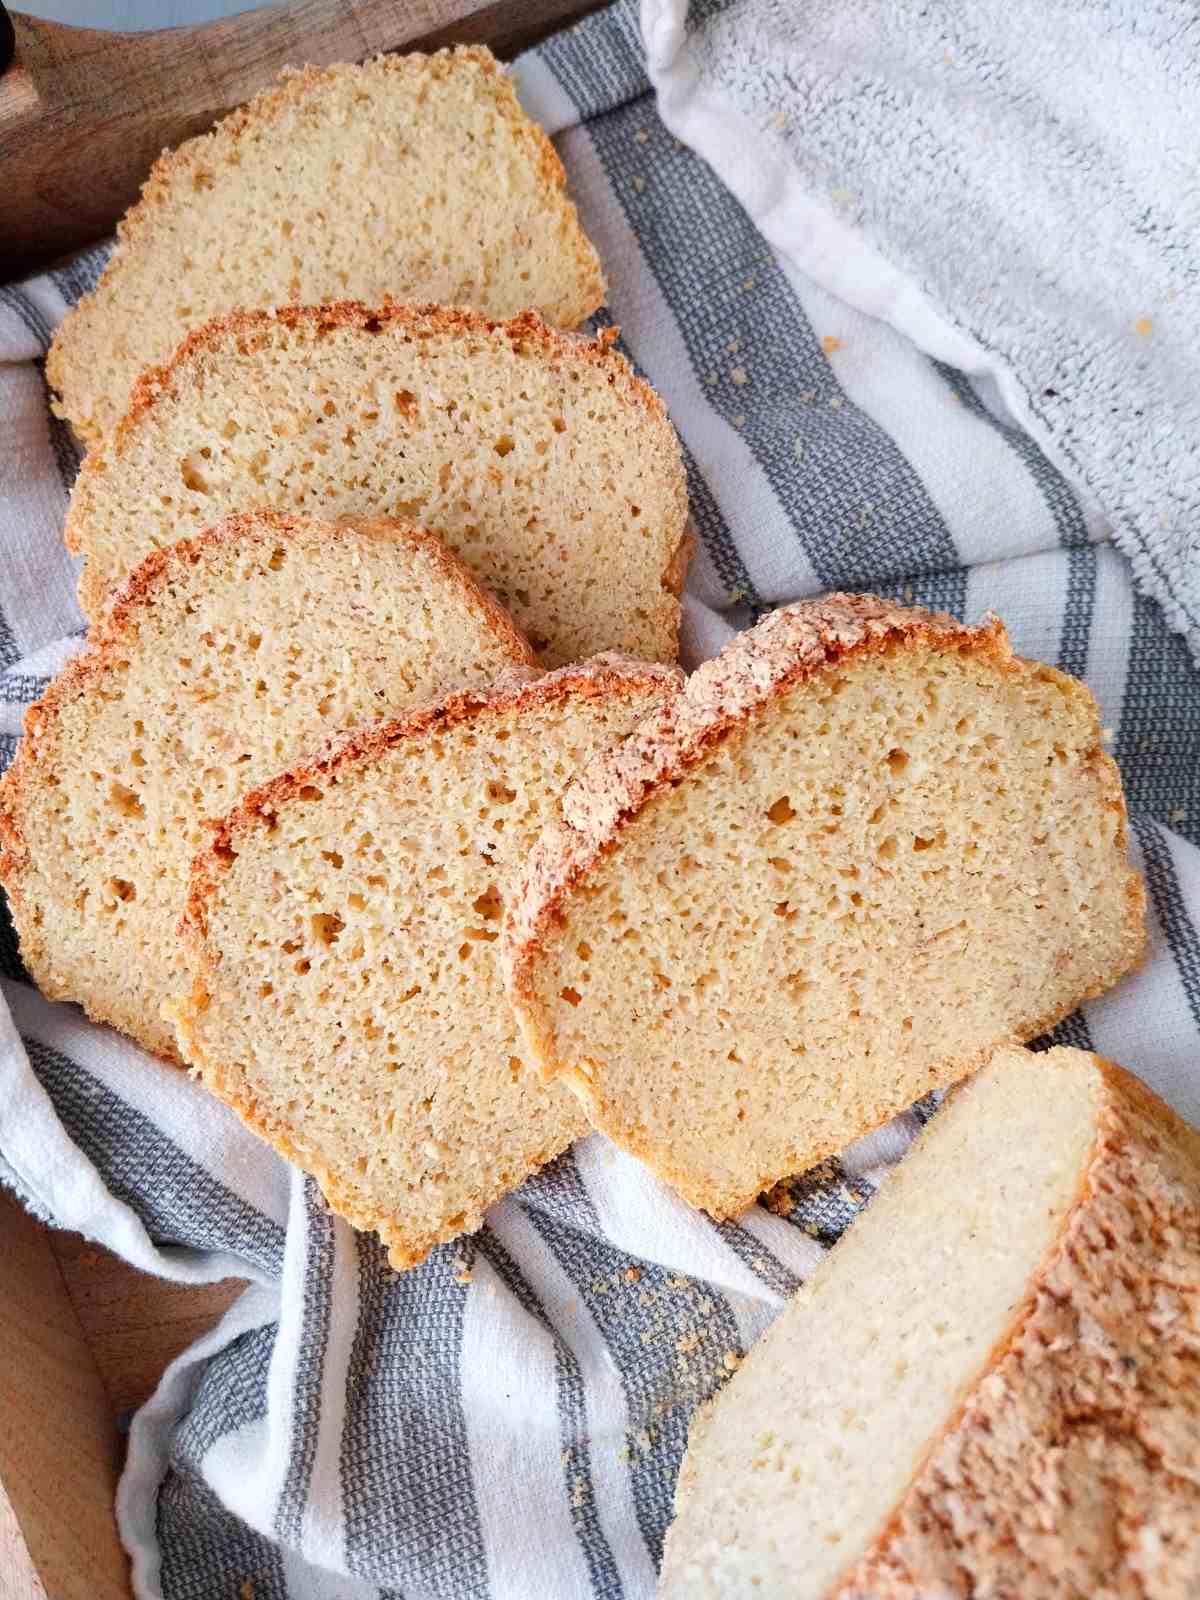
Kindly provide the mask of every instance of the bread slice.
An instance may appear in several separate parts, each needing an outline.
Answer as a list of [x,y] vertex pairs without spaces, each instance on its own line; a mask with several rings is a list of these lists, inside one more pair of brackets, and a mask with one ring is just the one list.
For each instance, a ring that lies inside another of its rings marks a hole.
[[693,1428],[676,1495],[676,1521],[667,1535],[660,1600],[737,1600],[784,1594],[794,1600],[964,1600],[985,1596],[1043,1600],[1187,1600],[1200,1592],[1200,1138],[1130,1074],[1087,1053],[1059,1048],[1040,1056],[1009,1048],[952,1095],[866,1212],[853,1224]]
[[542,1070],[571,1083],[597,1125],[715,1216],[734,1215],[779,1178],[802,1171],[934,1088],[974,1070],[1001,1041],[1034,1036],[1130,969],[1143,947],[1143,886],[1126,861],[1124,808],[1116,767],[1101,747],[1096,707],[1085,687],[1053,669],[1015,658],[998,620],[977,628],[862,596],[837,596],[776,611],[707,664],[622,747],[592,764],[564,800],[564,818],[534,850],[506,935],[511,994]]
[[65,416],[90,446],[109,434],[125,411],[131,387],[142,368],[164,362],[189,329],[236,309],[345,299],[434,301],[470,306],[502,318],[533,308],[561,327],[575,327],[601,304],[605,289],[596,253],[581,230],[558,157],[542,131],[523,114],[508,76],[485,47],[471,46],[423,54],[381,56],[364,64],[293,70],[205,134],[162,156],[118,231],[118,246],[96,290],[69,313],[51,347],[46,369]]
[[146,375],[110,447],[88,456],[73,492],[66,525],[67,544],[87,557],[79,597],[88,616],[100,614],[111,586],[147,551],[193,534],[219,514],[266,504],[301,514],[395,514],[437,530],[510,610],[549,664],[566,662],[611,646],[653,660],[675,659],[685,545],[686,491],[678,442],[659,399],[606,342],[559,335],[530,315],[500,325],[464,311],[344,305],[228,317],[189,337],[168,367]]
[[150,557],[134,572],[106,624],[26,715],[26,736],[0,788],[0,876],[6,884],[26,966],[48,997],[80,1001],[94,1019],[113,1023],[158,1053],[174,1057],[174,1034],[159,1016],[177,956],[176,925],[184,903],[190,859],[209,836],[205,818],[223,813],[249,788],[313,749],[330,732],[390,715],[533,658],[510,620],[434,537],[394,522],[358,520],[332,524],[267,514],[236,517],[209,533]]
[[540,677],[527,672],[351,737],[245,798],[195,865],[184,928],[193,987],[173,1008],[181,1052],[210,1088],[234,1107],[249,1126],[318,1179],[331,1206],[357,1227],[379,1232],[397,1269],[416,1264],[437,1243],[479,1227],[485,1208],[576,1139],[586,1122],[570,1093],[541,1083],[524,1058],[493,950],[512,875],[570,775],[594,750],[615,739],[680,680],[674,671],[609,657]]

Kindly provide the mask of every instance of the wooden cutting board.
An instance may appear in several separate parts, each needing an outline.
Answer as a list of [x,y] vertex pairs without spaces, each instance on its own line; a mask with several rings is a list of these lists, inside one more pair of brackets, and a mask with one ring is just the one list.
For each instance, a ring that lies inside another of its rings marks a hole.
[[125,33],[64,26],[10,11],[15,52],[0,76],[0,281],[106,234],[133,200],[153,161],[163,149],[201,131],[273,79],[282,66],[352,60],[400,48],[436,48],[455,42],[486,42],[500,55],[510,56],[565,22],[595,8],[595,0],[357,0],[297,0],[198,26]]

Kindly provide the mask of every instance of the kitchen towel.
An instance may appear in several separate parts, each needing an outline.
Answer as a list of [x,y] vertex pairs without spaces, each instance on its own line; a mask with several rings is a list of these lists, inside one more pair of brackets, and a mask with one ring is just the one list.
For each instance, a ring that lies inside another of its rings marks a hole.
[[[1200,685],[1182,633],[1187,583],[1172,597],[1129,560],[1132,506],[1071,454],[1072,432],[1119,422],[1095,396],[1097,296],[1051,301],[1056,343],[1055,406],[1033,417],[1024,385],[1041,381],[1043,314],[1005,324],[1012,341],[999,351],[980,306],[1025,304],[1042,282],[1002,282],[1006,261],[1029,262],[1045,217],[1006,216],[1007,253],[950,189],[903,238],[887,231],[904,138],[949,95],[993,94],[988,130],[997,163],[1049,136],[1086,145],[1093,123],[1067,113],[1057,75],[1015,76],[1005,49],[1022,7],[973,7],[971,23],[927,3],[705,4],[647,0],[643,16],[626,0],[526,55],[515,68],[522,99],[554,134],[586,227],[603,255],[624,348],[665,397],[684,441],[699,550],[684,598],[691,665],[772,604],[842,586],[946,608],[972,620],[998,610],[1019,649],[1083,676],[1096,694],[1131,803],[1133,852],[1150,886],[1150,950],[1144,969],[1061,1025],[1058,1038],[1120,1059],[1200,1123]],[[41,1214],[103,1242],[142,1267],[185,1282],[240,1275],[250,1284],[220,1325],[175,1363],[132,1423],[119,1509],[139,1596],[181,1600],[348,1600],[376,1596],[649,1599],[689,1420],[873,1191],[931,1108],[923,1105],[734,1223],[713,1225],[600,1138],[589,1138],[491,1211],[484,1230],[397,1276],[378,1245],[326,1212],[318,1192],[186,1078],[29,986],[9,927],[0,943],[0,1174]],[[23,711],[82,637],[60,526],[78,455],[49,408],[40,362],[55,324],[103,266],[101,248],[0,296],[0,742],[10,758]],[[1111,321],[1141,362],[1142,395],[1200,389],[1200,364],[1142,296]],[[1172,11],[1095,2],[1069,8],[1084,33],[1122,26],[1145,74]],[[836,114],[858,99],[879,135],[838,143]],[[1186,498],[1190,438],[1161,457],[1174,493]],[[1140,467],[1112,431],[1105,445],[1132,495]],[[1143,537],[1174,537],[1154,500],[1136,512]],[[1096,210],[1118,254],[1136,222]],[[858,195],[852,215],[838,216],[834,188]],[[881,139],[893,177],[874,188]],[[772,73],[768,116],[754,83]],[[991,280],[991,301],[962,285]],[[914,304],[941,324],[897,313]],[[947,248],[960,269],[939,277]]]

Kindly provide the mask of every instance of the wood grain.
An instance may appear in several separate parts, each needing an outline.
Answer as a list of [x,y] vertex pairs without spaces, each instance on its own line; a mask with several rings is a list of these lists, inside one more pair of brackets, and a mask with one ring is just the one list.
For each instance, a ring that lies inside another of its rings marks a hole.
[[215,1324],[246,1286],[234,1279],[211,1285],[181,1285],[148,1276],[76,1234],[53,1231],[48,1238],[67,1293],[102,1380],[114,1420],[147,1400],[169,1362]]
[[11,276],[108,232],[135,198],[152,162],[163,149],[201,131],[273,79],[282,66],[352,60],[399,48],[436,48],[452,42],[487,42],[499,55],[512,55],[563,23],[595,8],[597,0],[369,0],[298,0],[194,27],[123,33],[50,24],[14,11],[16,58],[0,80],[0,276]]
[[12,1593],[45,1594],[56,1600],[128,1600],[127,1563],[118,1539],[112,1507],[120,1460],[120,1444],[111,1403],[61,1277],[46,1231],[6,1193],[0,1192],[0,1472],[9,1514],[0,1519],[6,1542],[1,1546],[14,1577]]

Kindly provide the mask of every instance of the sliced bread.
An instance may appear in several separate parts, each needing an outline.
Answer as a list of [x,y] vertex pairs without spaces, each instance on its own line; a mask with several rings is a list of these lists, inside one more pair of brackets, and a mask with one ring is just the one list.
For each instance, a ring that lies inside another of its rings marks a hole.
[[561,327],[575,327],[602,303],[604,288],[599,263],[566,196],[563,168],[544,133],[523,114],[510,79],[488,50],[475,46],[422,54],[381,56],[366,63],[291,71],[205,134],[162,156],[118,231],[118,245],[97,288],[69,313],[51,346],[46,369],[66,417],[90,446],[111,432],[126,408],[131,386],[144,367],[165,361],[188,330],[230,310],[358,297],[463,304],[502,318],[533,308]]
[[390,521],[304,522],[271,514],[236,517],[201,537],[150,557],[134,572],[105,625],[27,714],[25,739],[0,786],[0,864],[27,968],[48,997],[80,1001],[94,1019],[113,1023],[154,1051],[173,1057],[175,1036],[159,1015],[177,956],[176,924],[183,909],[190,860],[209,835],[205,819],[227,811],[243,792],[313,749],[329,733],[421,704],[455,687],[482,682],[533,656],[508,618],[436,538]]
[[686,536],[686,493],[677,438],[657,396],[604,341],[563,336],[530,315],[500,325],[464,311],[345,305],[228,317],[189,337],[167,368],[146,375],[110,447],[86,458],[66,518],[66,543],[88,557],[79,592],[86,614],[97,616],[112,585],[149,550],[189,536],[219,515],[264,504],[302,514],[394,514],[437,530],[502,601],[550,665],[613,647],[654,661],[675,659]]
[[182,1056],[248,1125],[318,1179],[331,1206],[357,1227],[379,1232],[397,1269],[414,1265],[436,1244],[478,1227],[486,1207],[571,1143],[586,1126],[577,1103],[564,1089],[542,1083],[525,1061],[493,949],[513,874],[572,772],[598,748],[613,740],[680,680],[674,671],[608,657],[539,677],[528,672],[332,744],[328,752],[245,797],[195,864],[183,932],[193,985],[173,1007]]
[[853,1225],[693,1427],[676,1494],[676,1521],[667,1535],[660,1600],[931,1600],[1101,1600],[1191,1600],[1200,1590],[1200,1138],[1132,1076],[1092,1055],[1060,1048],[1039,1056],[1008,1048],[952,1095],[865,1213]]
[[685,692],[647,719],[625,745],[592,763],[564,799],[563,816],[533,851],[505,936],[511,995],[542,1071],[574,1086],[594,1123],[716,1216],[734,1215],[779,1178],[803,1170],[933,1089],[977,1068],[999,1042],[1032,1037],[1128,971],[1143,947],[1143,886],[1126,859],[1124,807],[1117,770],[1102,747],[1095,705],[1085,686],[1053,669],[1015,658],[998,620],[977,628],[862,596],[837,596],[776,611],[692,675]]

